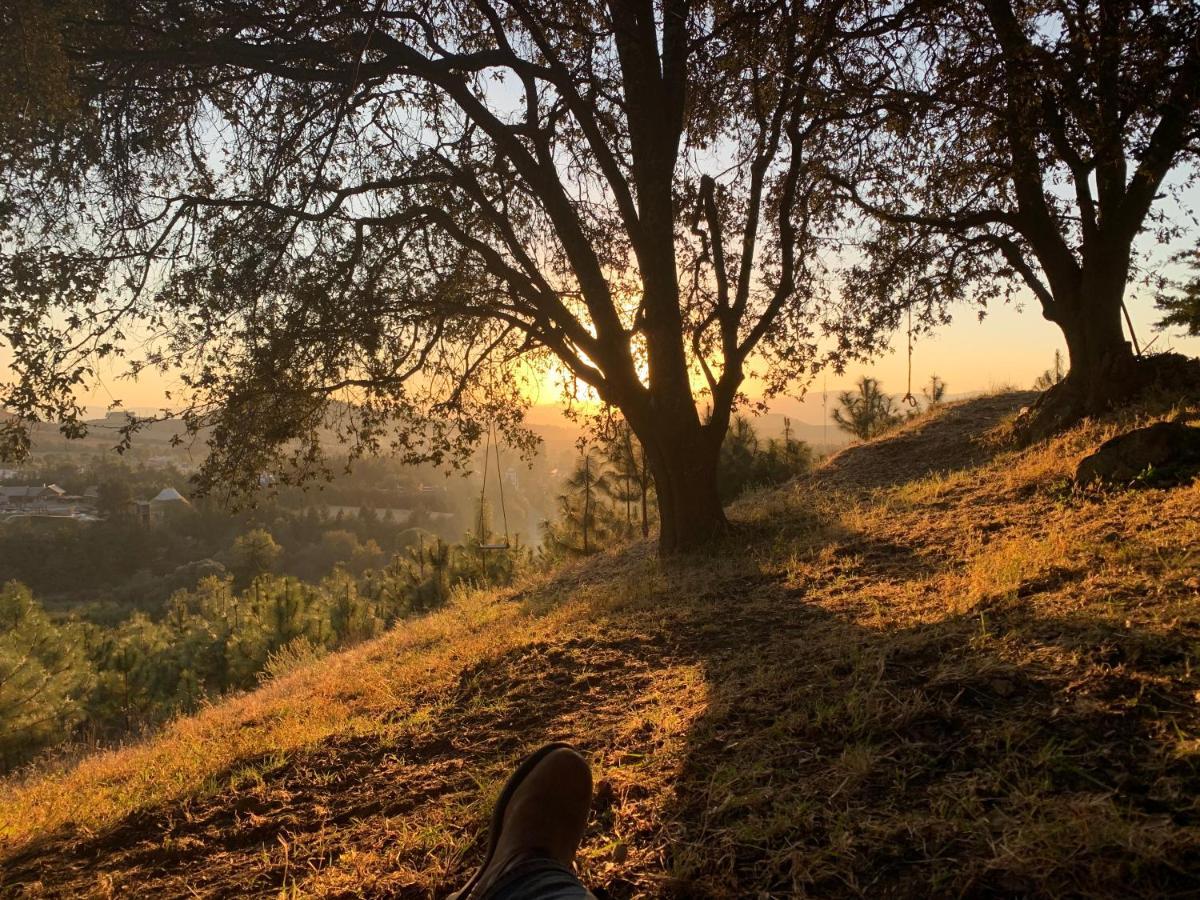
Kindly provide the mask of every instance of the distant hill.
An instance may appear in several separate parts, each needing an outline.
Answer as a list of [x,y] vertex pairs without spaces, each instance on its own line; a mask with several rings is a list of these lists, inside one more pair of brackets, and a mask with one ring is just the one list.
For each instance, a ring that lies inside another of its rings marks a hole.
[[[120,441],[120,429],[127,420],[124,413],[113,413],[105,417],[86,420],[87,435],[79,439],[67,439],[57,426],[49,423],[36,423],[31,426],[32,450],[35,454],[56,453],[72,454],[79,453],[88,454],[111,451]],[[203,456],[203,435],[189,436],[182,421],[169,419],[144,425],[136,433],[131,451],[135,456],[166,455],[196,462]],[[185,442],[178,447],[173,444],[177,436]]]
[[[111,451],[120,439],[119,430],[126,422],[125,412],[114,412],[104,416],[86,420],[88,434],[84,439],[70,440],[64,437],[56,426],[45,423],[34,424],[32,431],[33,453],[88,454]],[[173,459],[184,465],[197,466],[205,455],[205,433],[189,436],[181,420],[169,419],[144,425],[135,435],[131,452],[135,459],[153,456]],[[575,443],[582,432],[579,426],[565,417],[559,407],[550,404],[531,407],[526,419],[527,425],[544,441],[544,452],[553,465],[565,465],[575,453]],[[835,449],[848,444],[850,438],[831,424],[827,429],[792,418],[792,436],[818,449]],[[762,439],[777,438],[783,434],[783,413],[770,413],[750,418]],[[176,447],[173,442],[176,436],[184,441]],[[139,414],[150,415],[152,410],[141,410]]]
[[832,421],[827,427],[798,420],[780,413],[768,413],[757,416],[749,417],[761,439],[778,439],[782,437],[785,429],[785,418],[790,419],[790,431],[793,438],[804,442],[821,452],[826,452],[846,446],[851,440],[850,435],[840,430]]
[[[819,450],[823,448],[830,450],[846,446],[850,441],[849,436],[830,422],[827,428],[801,419],[797,416],[781,412],[770,412],[765,414],[747,416],[762,440],[779,438],[783,435],[785,418],[790,418],[792,436]],[[528,424],[552,446],[571,446],[581,432],[578,426],[566,419],[558,407],[549,405],[532,407],[527,417]],[[819,400],[814,404],[811,398],[800,407],[804,414],[811,414],[815,408],[818,417],[821,410]]]

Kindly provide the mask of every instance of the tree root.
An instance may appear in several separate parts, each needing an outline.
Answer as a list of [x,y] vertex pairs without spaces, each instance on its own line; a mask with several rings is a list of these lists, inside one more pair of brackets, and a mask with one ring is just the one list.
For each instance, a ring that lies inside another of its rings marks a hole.
[[1163,353],[1136,359],[1129,376],[1100,385],[1086,384],[1071,376],[1047,390],[1029,407],[1020,413],[1013,426],[1013,435],[1018,445],[1025,446],[1046,439],[1087,418],[1105,414],[1131,402],[1158,399],[1168,404],[1183,398],[1200,396],[1200,360],[1175,353]]

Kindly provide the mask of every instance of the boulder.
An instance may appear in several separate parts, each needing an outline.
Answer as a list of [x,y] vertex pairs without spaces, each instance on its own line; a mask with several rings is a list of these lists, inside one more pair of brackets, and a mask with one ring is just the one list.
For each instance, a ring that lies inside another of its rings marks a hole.
[[1200,470],[1200,428],[1190,427],[1178,422],[1159,422],[1147,427],[1136,429],[1108,440],[1078,464],[1075,477],[1077,483],[1086,484],[1098,481],[1107,484],[1127,484],[1147,474],[1148,480],[1157,483],[1172,483],[1181,481]]

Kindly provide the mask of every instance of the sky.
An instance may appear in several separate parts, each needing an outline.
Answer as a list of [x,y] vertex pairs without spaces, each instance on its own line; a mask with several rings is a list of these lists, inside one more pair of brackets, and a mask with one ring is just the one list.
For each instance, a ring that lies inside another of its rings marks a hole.
[[[1037,302],[1027,293],[1023,302],[993,304],[980,321],[977,308],[964,305],[954,309],[952,323],[916,338],[913,359],[913,393],[919,395],[919,389],[935,373],[946,383],[949,397],[987,392],[1006,386],[1028,389],[1039,374],[1053,364],[1055,350],[1067,351],[1059,328],[1042,318]],[[902,330],[893,335],[890,351],[867,363],[850,366],[844,374],[819,375],[806,385],[797,382],[791,396],[777,397],[771,404],[770,411],[809,425],[822,425],[835,405],[838,393],[851,388],[863,374],[879,379],[885,391],[899,397],[907,387],[906,333]],[[1200,187],[1177,174],[1178,191],[1168,190],[1162,204],[1169,218],[1185,226],[1184,234],[1168,246],[1157,246],[1147,233],[1138,240],[1143,270],[1182,272],[1170,259],[1178,251],[1194,244],[1198,223],[1194,210],[1200,210]],[[171,386],[163,378],[153,375],[136,382],[118,378],[110,372],[92,382],[82,394],[85,406],[98,417],[118,399],[124,409],[144,414],[157,411],[167,404],[163,392]],[[1156,351],[1169,350],[1200,357],[1200,338],[1188,338],[1182,328],[1159,332],[1154,325],[1162,315],[1154,306],[1152,290],[1136,281],[1127,288],[1126,302],[1140,345]],[[534,424],[569,424],[554,408],[557,392],[547,384],[533,401],[540,405],[529,419]],[[752,398],[757,393],[752,382],[745,389]],[[4,348],[0,346],[0,365],[5,365]]]
[[[997,304],[981,322],[972,308],[958,307],[951,324],[916,338],[913,359],[913,386],[915,395],[934,373],[946,381],[951,396],[991,391],[1006,386],[1029,388],[1038,374],[1052,365],[1056,349],[1067,352],[1059,329],[1042,318],[1035,302],[1029,301],[1019,308],[1014,304]],[[907,378],[906,333],[902,330],[893,335],[891,351],[870,362],[851,366],[844,375],[819,375],[809,385],[804,401],[782,396],[771,403],[771,410],[809,424],[822,424],[821,392],[827,389],[831,409],[839,392],[850,388],[862,374],[878,378],[887,392],[898,395],[905,393]],[[146,412],[162,406],[165,383],[154,377],[135,382],[106,377],[93,384],[85,394],[86,405],[99,416],[117,398],[130,410]],[[1126,299],[1140,343],[1156,351],[1169,349],[1200,357],[1200,338],[1186,338],[1182,329],[1160,332],[1153,327],[1160,315],[1145,289],[1131,288]],[[535,422],[555,423],[557,416],[545,408],[534,413]],[[547,390],[539,400],[551,399]],[[797,384],[794,391],[799,394],[804,386]],[[754,394],[753,383],[747,393]]]
[[[1059,327],[1043,319],[1035,301],[1029,301],[1019,310],[1013,305],[994,306],[981,322],[970,308],[958,308],[951,324],[928,335],[917,337],[913,357],[913,394],[935,373],[947,383],[948,395],[975,394],[1009,386],[1027,390],[1038,375],[1053,364],[1055,350],[1060,350],[1066,360],[1066,346]],[[894,334],[890,352],[873,361],[849,368],[844,376],[828,375],[829,406],[834,405],[837,392],[849,388],[862,374],[878,378],[887,393],[904,394],[907,380],[906,333]],[[1182,328],[1159,332],[1153,326],[1161,316],[1146,292],[1131,289],[1126,300],[1139,342],[1144,347],[1153,339],[1152,351],[1172,350],[1192,356],[1200,356],[1200,338],[1187,338]],[[825,380],[818,375],[803,405],[788,397],[773,405],[771,411],[791,415],[812,424],[821,424],[821,393]]]

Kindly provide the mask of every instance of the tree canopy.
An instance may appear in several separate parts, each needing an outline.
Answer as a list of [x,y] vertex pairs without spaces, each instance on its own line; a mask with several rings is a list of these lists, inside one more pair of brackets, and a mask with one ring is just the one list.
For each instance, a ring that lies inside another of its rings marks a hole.
[[838,397],[839,407],[832,410],[831,418],[843,430],[862,440],[868,440],[889,430],[901,421],[902,416],[893,397],[884,393],[878,380],[864,375],[856,385],[856,391],[842,391]]
[[1192,276],[1185,281],[1181,280],[1171,284],[1169,288],[1161,291],[1156,299],[1159,309],[1165,314],[1159,325],[1164,328],[1176,326],[1185,328],[1190,336],[1200,335],[1200,247],[1181,255],[1187,263]]
[[[715,474],[722,441],[751,374],[768,398],[817,367],[874,351],[908,308],[928,323],[945,317],[948,304],[1031,293],[1067,337],[1076,407],[1093,410],[1138,383],[1121,316],[1139,232],[1176,233],[1158,198],[1171,173],[1194,165],[1200,132],[1200,10],[1190,2],[979,2],[886,4],[848,0],[608,0],[299,3],[21,0],[5,9],[12,96],[0,101],[0,308],[14,364],[0,401],[14,416],[0,423],[9,453],[26,450],[26,421],[54,419],[70,434],[83,429],[79,390],[104,358],[171,374],[188,427],[207,436],[203,485],[252,491],[264,476],[296,481],[325,471],[325,445],[336,439],[355,455],[389,448],[408,461],[463,466],[487,427],[528,451],[534,438],[520,424],[534,386],[557,376],[570,396],[580,384],[620,412],[644,449],[657,493],[663,549],[689,549],[725,530]],[[866,230],[846,226],[851,208],[874,224]]]
[[905,6],[901,22],[863,41],[855,64],[863,134],[837,175],[848,195],[877,222],[866,246],[866,262],[852,273],[847,286],[867,316],[888,317],[911,305],[935,321],[947,302],[988,300],[1030,292],[1046,318],[1063,329],[1072,363],[1069,385],[1084,409],[1096,410],[1136,385],[1132,351],[1121,329],[1126,284],[1136,271],[1135,238],[1146,229],[1162,240],[1174,238],[1183,222],[1162,199],[1172,170],[1193,177],[1200,147],[1200,6],[1192,2],[1022,2],[1018,0],[982,0],[966,3]]
[[[663,544],[691,542],[724,527],[715,489],[715,460],[741,385],[756,360],[768,395],[813,367],[820,328],[841,323],[823,312],[818,250],[836,211],[819,185],[838,132],[824,103],[848,2],[519,2],[515,0],[271,5],[243,3],[109,2],[57,22],[78,102],[66,120],[17,124],[43,129],[4,176],[4,278],[16,377],[2,401],[19,416],[79,422],[75,393],[101,355],[124,355],[134,338],[148,349],[130,365],[173,371],[192,426],[210,426],[205,482],[252,488],[263,470],[299,478],[320,469],[323,432],[364,451],[390,447],[410,459],[462,464],[488,421],[528,447],[518,422],[529,397],[521,382],[553,368],[621,410],[648,453],[664,515]],[[857,330],[837,344],[843,352],[864,343]],[[26,1],[16,19],[43,7]]]

